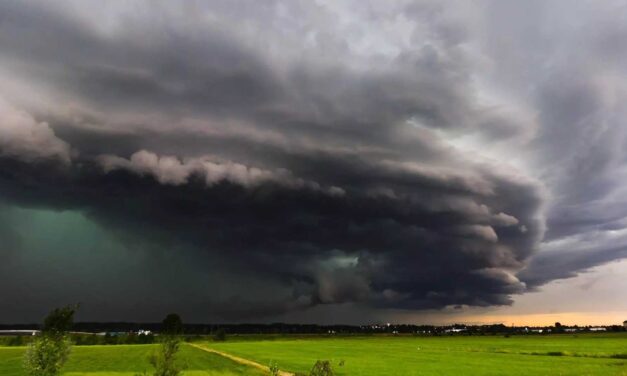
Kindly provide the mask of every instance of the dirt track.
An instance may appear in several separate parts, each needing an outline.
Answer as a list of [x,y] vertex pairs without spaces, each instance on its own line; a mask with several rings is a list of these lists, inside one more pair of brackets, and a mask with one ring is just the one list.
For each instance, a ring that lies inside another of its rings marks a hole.
[[[192,343],[188,343],[189,345],[204,351],[211,353],[217,354],[224,357],[232,360],[238,363],[246,365],[257,368],[269,373],[270,372],[269,367],[253,361],[213,349],[205,347]],[[279,371],[279,376],[294,376],[294,374],[286,371]]]

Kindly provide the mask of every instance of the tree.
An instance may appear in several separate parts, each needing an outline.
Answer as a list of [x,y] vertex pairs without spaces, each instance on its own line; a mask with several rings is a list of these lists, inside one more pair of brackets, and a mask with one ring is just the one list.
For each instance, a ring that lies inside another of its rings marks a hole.
[[31,342],[25,354],[24,361],[24,367],[27,374],[33,376],[53,376],[58,375],[60,370],[68,359],[71,349],[71,343],[68,333],[73,324],[73,318],[78,306],[66,306],[66,307],[54,309],[45,319],[40,336]]
[[174,313],[172,313],[167,315],[165,319],[162,322],[162,333],[169,335],[173,335],[177,336],[183,333],[183,326],[182,321],[179,315]]
[[70,331],[73,325],[73,318],[78,306],[65,306],[67,307],[57,308],[50,312],[48,316],[45,318],[42,330],[43,334],[56,335],[65,335],[69,331]]
[[155,376],[177,376],[181,374],[182,368],[177,361],[176,356],[180,348],[180,335],[183,331],[183,326],[182,321],[177,314],[168,314],[162,323],[162,332],[160,336],[161,345],[157,353],[153,355],[150,359],[151,364],[155,367]]

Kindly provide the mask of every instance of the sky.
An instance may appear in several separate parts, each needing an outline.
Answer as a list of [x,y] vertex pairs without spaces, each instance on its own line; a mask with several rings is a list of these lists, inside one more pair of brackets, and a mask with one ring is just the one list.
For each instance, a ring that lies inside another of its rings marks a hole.
[[627,318],[627,112],[627,1],[514,0],[440,1],[159,1],[5,0],[0,7],[0,322],[37,322],[51,308],[80,301],[80,321],[157,321],[170,312],[178,312],[186,322],[426,323],[587,324],[618,324]]

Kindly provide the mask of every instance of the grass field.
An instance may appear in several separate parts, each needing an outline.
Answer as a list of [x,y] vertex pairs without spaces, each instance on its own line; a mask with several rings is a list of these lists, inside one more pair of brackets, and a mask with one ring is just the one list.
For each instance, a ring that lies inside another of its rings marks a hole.
[[[306,373],[317,359],[332,360],[338,375],[364,376],[377,375],[614,375],[627,375],[627,333],[602,335],[588,334],[584,335],[518,336],[507,338],[500,336],[476,337],[381,337],[254,340],[241,341],[231,340],[221,343],[208,342],[202,345],[224,352],[266,364],[275,359],[283,370]],[[341,360],[345,360],[343,367],[338,365]]]
[[[152,369],[147,359],[154,349],[156,345],[117,345],[113,346],[74,346],[69,361],[63,369],[63,375],[70,376],[86,375],[97,376],[131,376],[146,370],[149,374]],[[239,364],[218,355],[211,354],[184,344],[181,349],[180,358],[182,363],[186,365],[185,376],[225,376],[248,375],[256,376],[264,374],[253,368]],[[22,369],[22,358],[25,347],[5,347],[0,349],[0,376],[24,376]]]
[[[283,370],[307,374],[314,362],[319,359],[331,360],[338,375],[364,376],[379,375],[620,375],[627,376],[627,333],[615,334],[596,334],[504,337],[500,336],[406,337],[267,337],[239,338],[232,335],[227,342],[200,342],[195,345],[219,351],[266,365],[275,360]],[[156,345],[116,345],[112,346],[75,346],[69,361],[63,371],[66,376],[86,375],[99,376],[130,376],[145,370],[151,372],[147,359]],[[184,344],[179,357],[187,367],[184,375],[193,376],[209,375],[216,376],[247,375],[258,376],[264,374],[259,370]],[[24,347],[0,347],[0,376],[24,375],[21,368]],[[344,366],[338,365],[343,360]]]

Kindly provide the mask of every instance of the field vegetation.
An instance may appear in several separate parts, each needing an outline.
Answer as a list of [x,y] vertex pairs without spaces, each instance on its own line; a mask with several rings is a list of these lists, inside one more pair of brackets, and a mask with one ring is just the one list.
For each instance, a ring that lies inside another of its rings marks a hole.
[[312,364],[321,359],[330,360],[336,375],[487,375],[627,375],[627,332],[606,334],[504,336],[445,336],[441,337],[385,336],[321,338],[308,337],[298,338],[275,337],[271,339],[239,339],[232,337],[226,342],[208,342],[200,345],[265,364],[275,362],[282,369],[298,373],[308,374]]
[[[185,376],[270,375],[270,369],[264,371],[233,359],[241,358],[263,365],[300,375],[309,375],[314,364],[329,366],[336,376],[405,375],[627,375],[627,333],[608,333],[604,334],[575,334],[512,336],[436,336],[432,337],[408,336],[243,336],[229,335],[225,340],[206,337],[201,341],[181,344],[177,357]],[[61,374],[68,376],[86,375],[97,376],[132,376],[143,373],[152,374],[155,369],[149,360],[159,348],[159,344],[74,346],[70,357]],[[22,365],[26,347],[0,347],[0,375],[12,376],[25,375]],[[226,356],[206,351],[202,348],[222,353]]]
[[[132,376],[146,372],[151,375],[154,369],[149,360],[158,349],[158,345],[98,345],[96,346],[74,346],[70,358],[62,370],[62,375],[71,376],[85,375],[90,376]],[[183,345],[178,356],[184,369],[183,375],[190,376],[226,376],[247,375],[256,376],[265,375],[261,371],[235,362],[218,355],[205,352],[187,345]],[[2,347],[0,351],[0,376],[21,376],[25,375],[22,365],[25,347]]]

